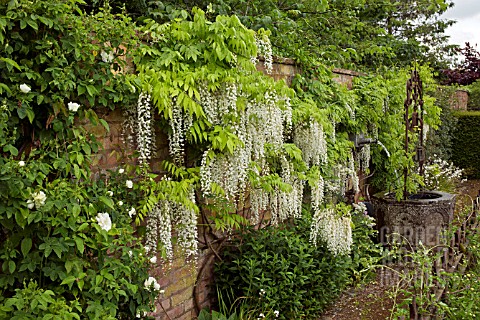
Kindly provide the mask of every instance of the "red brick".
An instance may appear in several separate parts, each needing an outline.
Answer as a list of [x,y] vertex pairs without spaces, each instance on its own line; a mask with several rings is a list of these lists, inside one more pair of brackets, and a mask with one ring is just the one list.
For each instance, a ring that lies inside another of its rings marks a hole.
[[181,305],[174,307],[174,308],[167,311],[168,316],[173,320],[174,319],[176,319],[183,314],[184,314],[184,310],[185,312],[183,305]]
[[176,306],[184,303],[192,299],[192,289],[193,288],[189,287],[187,289],[181,292],[175,294],[171,296],[171,304],[172,306]]

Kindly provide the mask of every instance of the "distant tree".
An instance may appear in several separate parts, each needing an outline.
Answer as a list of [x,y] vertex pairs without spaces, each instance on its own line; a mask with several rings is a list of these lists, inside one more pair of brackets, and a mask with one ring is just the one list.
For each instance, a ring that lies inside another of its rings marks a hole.
[[456,49],[458,50],[456,51],[464,57],[463,61],[456,66],[456,68],[443,70],[443,74],[445,78],[444,83],[447,84],[453,84],[468,85],[473,83],[480,78],[480,54],[477,50],[476,45],[474,48],[468,41],[463,48]]

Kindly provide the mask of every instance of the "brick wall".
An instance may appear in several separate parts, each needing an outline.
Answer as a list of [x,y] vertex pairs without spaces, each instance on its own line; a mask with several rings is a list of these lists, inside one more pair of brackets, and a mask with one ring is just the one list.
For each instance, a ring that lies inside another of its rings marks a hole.
[[450,99],[450,103],[451,109],[458,110],[467,110],[468,100],[469,96],[467,91],[459,89],[460,90],[456,90]]
[[[159,320],[186,320],[195,319],[197,310],[211,305],[213,301],[212,293],[214,256],[212,250],[205,250],[199,257],[197,265],[187,262],[182,258],[176,258],[169,267],[161,264],[150,273],[156,277],[165,293],[157,298],[156,312],[152,316]],[[89,128],[103,144],[104,150],[99,153],[94,166],[98,169],[114,169],[128,162],[130,157],[134,152],[133,148],[125,143],[125,118],[121,110],[110,111],[105,110],[97,112],[100,117],[108,122],[110,128],[109,132],[100,126]],[[300,70],[291,59],[275,59],[271,76],[277,80],[284,79],[288,85]],[[168,137],[157,127],[156,134],[156,156],[151,162],[154,172],[161,172],[160,165],[161,160],[168,158]],[[353,77],[360,74],[348,70],[334,69],[335,80],[351,88]],[[264,62],[260,59],[257,69],[265,72]]]

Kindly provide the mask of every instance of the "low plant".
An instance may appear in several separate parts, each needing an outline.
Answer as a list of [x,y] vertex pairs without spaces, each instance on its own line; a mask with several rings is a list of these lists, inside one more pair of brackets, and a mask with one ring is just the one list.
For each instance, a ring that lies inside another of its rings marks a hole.
[[243,310],[245,314],[252,318],[272,318],[286,319],[315,318],[350,284],[367,278],[372,266],[377,262],[373,256],[380,257],[380,249],[373,244],[372,220],[362,213],[354,213],[353,248],[351,255],[335,255],[329,251],[324,243],[319,243],[315,247],[309,240],[310,217],[306,211],[304,217],[291,224],[276,228],[268,227],[258,230],[250,228],[243,230],[239,237],[234,237],[231,243],[222,253],[222,260],[216,265],[215,274],[217,289],[222,299],[230,310]]
[[[392,289],[392,295],[396,303],[392,309],[390,320],[411,316],[413,311],[415,316],[448,319],[474,319],[480,312],[480,299],[476,293],[480,288],[478,281],[480,274],[479,260],[480,256],[480,235],[475,228],[466,228],[465,232],[466,240],[453,247],[443,246],[428,247],[420,243],[414,251],[401,250],[396,252],[397,261],[403,262],[398,271],[399,281]],[[459,236],[460,225],[455,224],[445,231],[445,238]],[[445,249],[449,252],[448,256],[449,262],[444,261],[441,268],[439,263],[445,256]],[[478,218],[473,218],[473,222],[468,222],[467,226],[471,223],[478,224]]]
[[425,166],[424,181],[424,188],[427,190],[436,190],[453,193],[458,185],[462,180],[462,176],[463,170],[457,167],[453,163],[437,158],[435,154],[433,161]]

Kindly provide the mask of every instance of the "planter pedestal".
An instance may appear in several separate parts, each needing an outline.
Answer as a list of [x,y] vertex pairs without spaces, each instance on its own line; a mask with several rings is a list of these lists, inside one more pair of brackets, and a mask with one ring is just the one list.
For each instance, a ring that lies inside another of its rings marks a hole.
[[405,241],[414,249],[419,242],[428,246],[434,246],[442,243],[440,238],[441,234],[448,226],[452,222],[456,195],[437,191],[426,191],[412,196],[406,200],[397,201],[392,194],[382,192],[375,194],[372,198],[373,205],[379,233],[379,240],[384,244],[393,242],[398,243]]

